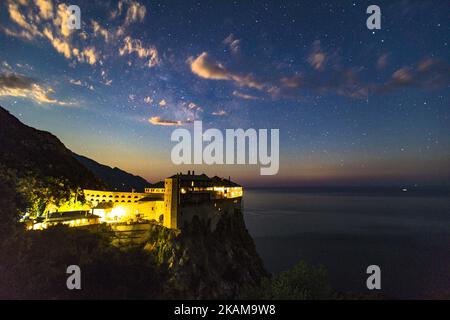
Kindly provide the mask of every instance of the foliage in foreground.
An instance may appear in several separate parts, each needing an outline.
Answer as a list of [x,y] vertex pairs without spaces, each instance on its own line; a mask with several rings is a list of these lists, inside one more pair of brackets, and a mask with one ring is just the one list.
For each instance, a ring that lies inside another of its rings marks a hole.
[[275,275],[270,279],[264,278],[260,285],[256,287],[246,287],[241,294],[241,298],[245,299],[282,300],[312,300],[331,299],[335,297],[329,285],[327,273],[325,269],[321,268],[314,268],[307,265],[304,262],[300,262],[289,270]]
[[[107,238],[100,234],[78,228],[71,228],[64,226],[59,226],[43,231],[26,232],[18,228],[0,243],[0,299],[151,299],[162,297],[161,289],[162,277],[151,256],[138,248],[130,248],[124,250],[111,246]],[[66,286],[66,268],[72,264],[80,265],[82,276],[82,290],[68,290]]]

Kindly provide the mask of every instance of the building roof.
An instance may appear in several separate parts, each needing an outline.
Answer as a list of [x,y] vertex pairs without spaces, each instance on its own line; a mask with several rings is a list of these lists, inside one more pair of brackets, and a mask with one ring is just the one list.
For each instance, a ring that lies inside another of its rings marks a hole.
[[223,178],[216,176],[215,176],[211,178],[211,180],[214,186],[232,187],[241,187],[240,185],[228,179]]
[[181,182],[194,181],[204,182],[208,184],[209,186],[224,187],[241,187],[240,185],[228,179],[215,176],[211,178],[207,176],[207,175],[203,173],[199,175],[195,175],[195,173],[193,170],[192,173],[188,170],[188,174],[181,174],[183,173],[176,174],[170,177],[170,178],[174,178],[178,177],[179,178]]

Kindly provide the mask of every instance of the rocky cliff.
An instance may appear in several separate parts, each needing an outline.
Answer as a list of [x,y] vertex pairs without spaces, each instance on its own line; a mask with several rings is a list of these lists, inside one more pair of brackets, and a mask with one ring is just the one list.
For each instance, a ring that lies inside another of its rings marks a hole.
[[221,219],[213,232],[204,220],[196,218],[181,231],[168,229],[155,225],[150,230],[150,236],[143,249],[149,252],[155,257],[155,261],[167,271],[167,281],[165,285],[165,291],[169,297],[195,299],[224,299],[237,298],[243,286],[257,285],[267,274],[263,267],[262,262],[256,251],[254,243],[245,226],[242,214],[226,214]]

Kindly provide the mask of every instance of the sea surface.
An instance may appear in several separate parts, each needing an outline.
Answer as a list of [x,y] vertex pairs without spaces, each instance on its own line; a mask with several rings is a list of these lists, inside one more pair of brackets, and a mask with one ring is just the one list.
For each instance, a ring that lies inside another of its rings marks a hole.
[[381,267],[381,293],[387,298],[399,299],[436,298],[450,298],[450,190],[403,190],[398,188],[386,189],[306,189],[246,189],[244,195],[245,221],[267,270],[275,273],[288,269],[301,260],[313,266],[321,266],[326,267],[332,287],[340,291],[367,293],[366,281],[367,277],[366,268],[374,264]]

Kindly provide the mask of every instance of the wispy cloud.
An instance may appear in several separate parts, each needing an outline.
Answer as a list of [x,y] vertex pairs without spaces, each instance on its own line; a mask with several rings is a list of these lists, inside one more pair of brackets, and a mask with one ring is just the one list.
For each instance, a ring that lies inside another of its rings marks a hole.
[[389,54],[385,54],[387,53],[380,55],[378,59],[377,60],[377,64],[376,62],[377,69],[385,69],[387,66],[389,62]]
[[319,40],[316,40],[313,45],[312,51],[308,57],[308,61],[313,68],[317,70],[323,70],[325,65],[326,59],[327,58],[325,52],[321,49],[321,45]]
[[139,58],[146,60],[145,65],[150,68],[155,66],[159,64],[160,60],[159,59],[158,52],[156,48],[152,46],[144,47],[139,39],[133,39],[128,36],[124,40],[124,44],[119,50],[119,54],[122,56],[128,54],[136,53]]
[[189,120],[187,121],[173,120],[161,119],[160,117],[156,116],[155,117],[151,117],[148,121],[152,124],[154,125],[167,126],[181,126],[188,123],[189,123],[193,122]]
[[188,60],[191,70],[195,74],[200,77],[205,79],[220,80],[226,80],[235,82],[239,86],[254,88],[259,90],[263,90],[266,86],[264,84],[256,80],[252,74],[241,75],[235,72],[230,71],[226,68],[220,63],[215,61],[211,58],[209,56],[207,52],[204,52],[195,58],[191,57]]
[[450,65],[445,61],[433,58],[427,58],[422,60],[414,67],[407,67],[407,66],[397,69],[392,75],[390,80],[381,85],[374,86],[376,92],[384,93],[407,87],[413,87],[425,89],[432,89],[442,87],[450,87]]
[[36,80],[22,75],[9,73],[11,74],[0,74],[0,96],[7,96],[28,98],[34,101],[39,104],[47,104],[68,105],[69,103],[52,98],[48,95],[54,93],[54,90],[50,87],[45,87],[38,83]]
[[78,86],[82,86],[83,84],[81,80],[70,79],[69,81],[70,83]]
[[48,20],[52,18],[53,18],[53,4],[51,0],[34,0],[34,1],[36,5],[39,9],[39,14],[43,19]]
[[[41,33],[36,25],[35,26],[33,15],[29,14],[27,18],[24,13],[21,12],[19,3],[15,3],[11,1],[7,1],[7,7],[10,18],[17,26],[21,27],[21,30],[17,31],[4,27],[4,30],[7,34],[24,38],[30,40],[36,37],[42,37],[42,33]],[[33,20],[29,21],[29,18]]]
[[94,36],[101,36],[104,40],[105,42],[109,42],[113,36],[114,35],[111,35],[107,29],[100,25],[97,21],[93,20],[91,22],[94,34]]
[[153,114],[149,121],[151,123],[155,125],[182,125],[190,123],[195,120],[201,119],[204,109],[196,103],[191,101],[174,101],[170,98],[163,99],[159,102],[160,108],[153,109]]
[[142,22],[144,19],[146,12],[146,7],[135,1],[129,1],[129,6],[127,10],[125,20],[123,24],[128,25],[135,22]]
[[241,46],[241,40],[235,38],[233,34],[230,34],[228,37],[223,40],[223,43],[228,46],[230,50],[233,54],[237,54],[240,52]]
[[219,111],[215,111],[211,113],[212,115],[217,116],[226,116],[227,114],[228,113],[224,110],[217,110]]
[[160,107],[164,107],[168,104],[167,103],[165,99],[161,99],[163,100],[160,100],[159,105]]
[[233,95],[240,98],[247,100],[257,100],[261,98],[252,95],[246,94],[240,92],[235,90],[234,92],[233,90]]
[[147,95],[144,99],[144,103],[148,104],[152,104],[154,100],[153,99],[152,97],[148,96]]
[[[88,23],[82,25],[83,30],[73,30],[69,28],[68,22],[70,14],[65,3],[59,3],[53,0],[23,0],[19,1],[7,0],[4,4],[7,10],[11,23],[2,23],[0,30],[8,36],[17,37],[29,41],[47,40],[56,51],[73,63],[84,63],[92,65],[103,65],[105,59],[114,55],[122,56],[136,54],[138,58],[145,61],[144,65],[152,68],[161,62],[156,48],[128,35],[128,28],[131,24],[144,21],[147,9],[145,5],[133,0],[122,0],[118,2],[118,6],[112,15],[114,19],[120,17],[121,21],[115,21],[106,27],[93,19]],[[97,37],[102,38],[103,42],[95,41]]]

